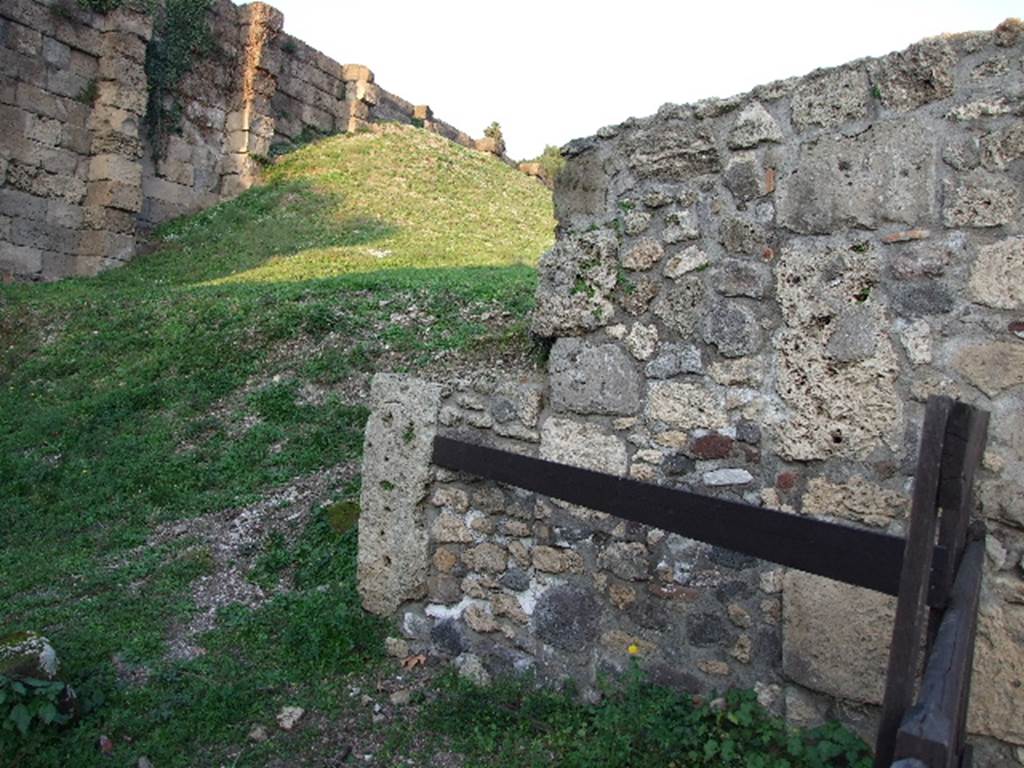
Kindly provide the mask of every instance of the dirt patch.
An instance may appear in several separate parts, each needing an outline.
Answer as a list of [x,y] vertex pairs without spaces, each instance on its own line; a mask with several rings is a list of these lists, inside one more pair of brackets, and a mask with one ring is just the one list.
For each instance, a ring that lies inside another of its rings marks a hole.
[[209,552],[214,570],[191,583],[190,592],[197,609],[187,622],[174,625],[169,632],[167,659],[188,660],[204,654],[199,637],[215,626],[217,611],[233,603],[255,608],[277,593],[287,591],[289,585],[284,581],[269,593],[246,578],[269,535],[278,534],[289,544],[293,543],[306,527],[314,510],[335,495],[339,489],[356,475],[358,468],[355,462],[349,462],[303,477],[284,487],[275,490],[253,505],[214,513],[193,519],[176,521],[157,528],[147,542],[146,547],[164,546],[183,539],[192,542],[190,548]]

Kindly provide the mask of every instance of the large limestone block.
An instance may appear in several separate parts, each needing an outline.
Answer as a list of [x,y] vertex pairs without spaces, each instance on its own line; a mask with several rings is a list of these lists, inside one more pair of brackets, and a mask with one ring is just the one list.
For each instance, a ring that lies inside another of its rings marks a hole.
[[596,148],[568,158],[562,170],[556,178],[554,201],[556,218],[565,226],[570,226],[576,221],[602,215],[606,210],[609,178],[604,169],[603,159]]
[[836,127],[844,123],[866,117],[870,91],[866,72],[859,67],[845,67],[817,73],[803,80],[794,92],[792,99],[792,121],[800,131],[815,126],[829,128]]
[[645,413],[648,419],[664,422],[676,429],[684,430],[703,429],[718,429],[724,427],[727,421],[727,417],[722,396],[716,392],[700,385],[674,381],[658,381],[651,384]]
[[1024,606],[983,600],[980,610],[968,722],[968,730],[972,733],[984,734],[1019,745],[1024,745]]
[[958,344],[959,348],[953,356],[953,366],[975,386],[992,398],[1006,389],[1024,384],[1024,343],[997,341],[993,342],[965,341]]
[[536,295],[537,305],[532,316],[532,330],[543,337],[578,335],[606,325],[615,311],[608,297],[615,288],[618,277],[618,238],[609,230],[596,230],[574,238],[563,237],[541,258],[539,266],[539,282]]
[[604,432],[602,428],[593,424],[552,417],[547,419],[542,426],[540,450],[542,458],[550,461],[617,475],[625,475],[627,467],[627,453],[625,443],[613,435]]
[[586,414],[629,415],[640,409],[641,380],[633,361],[621,347],[615,344],[592,345],[575,338],[565,338],[557,340],[552,349],[549,362],[552,406],[557,410]]
[[876,228],[887,222],[910,226],[934,218],[936,191],[935,135],[916,121],[877,122],[868,130],[856,136],[826,135],[800,144],[794,167],[780,174],[777,192],[779,221],[781,225],[795,232],[825,234],[841,227]]
[[427,522],[421,503],[427,492],[433,441],[441,398],[441,386],[414,378],[378,373],[371,383],[371,415],[366,427],[362,476],[361,513],[359,530],[358,573],[359,589],[365,609],[383,615],[392,613],[405,601],[420,598],[425,594],[429,557]]
[[972,299],[988,306],[1003,309],[1024,309],[1024,237],[1014,237],[981,248],[970,275],[970,291]]
[[817,576],[791,570],[785,575],[783,593],[783,671],[787,678],[813,690],[854,701],[877,704],[882,698],[896,600],[882,594],[854,587]]

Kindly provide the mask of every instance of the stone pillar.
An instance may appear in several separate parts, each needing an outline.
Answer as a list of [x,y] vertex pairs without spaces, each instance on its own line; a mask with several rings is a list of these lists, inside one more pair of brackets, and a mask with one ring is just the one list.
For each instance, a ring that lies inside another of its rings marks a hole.
[[239,34],[244,46],[242,57],[242,84],[235,108],[227,115],[221,183],[221,198],[233,197],[252,186],[258,175],[258,159],[268,155],[274,131],[274,122],[271,100],[277,88],[277,79],[281,66],[280,58],[268,44],[283,28],[283,14],[271,6],[257,2],[239,8]]
[[142,207],[142,152],[141,131],[147,104],[148,91],[145,70],[146,47],[152,33],[152,18],[146,14],[122,8],[106,14],[100,36],[96,101],[87,125],[92,138],[82,236],[73,272],[80,275],[93,275],[106,268],[126,262],[134,256],[136,218]]
[[345,92],[344,96],[347,109],[347,116],[338,122],[338,128],[350,133],[368,126],[371,121],[371,114],[373,106],[377,104],[377,87],[374,83],[374,74],[367,66],[354,64],[347,64],[342,67],[342,76],[345,86]]
[[359,589],[365,609],[380,615],[390,615],[404,602],[421,598],[426,594],[429,544],[427,524],[422,503],[426,495],[432,472],[430,461],[442,394],[442,386],[412,378],[378,373],[371,385],[371,414],[365,433],[358,557]]

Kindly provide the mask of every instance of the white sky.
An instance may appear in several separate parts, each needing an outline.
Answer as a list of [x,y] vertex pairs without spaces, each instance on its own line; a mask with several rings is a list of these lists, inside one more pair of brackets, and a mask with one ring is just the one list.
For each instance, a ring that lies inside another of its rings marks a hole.
[[862,0],[858,2],[783,0],[752,2],[658,2],[630,0],[563,3],[556,0],[399,2],[393,1],[268,0],[285,13],[285,29],[340,62],[367,64],[384,88],[412,102],[429,104],[438,117],[477,137],[493,119],[502,125],[510,157],[521,159],[537,155],[547,143],[558,145],[629,117],[649,115],[665,102],[684,103],[711,96],[726,97],[763,83],[862,57],[884,54],[938,33],[991,29],[1008,16],[1024,16],[1022,0]]

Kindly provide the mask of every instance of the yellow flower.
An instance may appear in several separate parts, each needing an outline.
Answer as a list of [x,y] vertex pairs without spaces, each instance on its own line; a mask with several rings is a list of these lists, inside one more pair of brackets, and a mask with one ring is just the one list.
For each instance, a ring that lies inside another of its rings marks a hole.
[[627,648],[628,653],[631,655],[637,655],[639,652],[639,646],[635,643],[631,643]]

